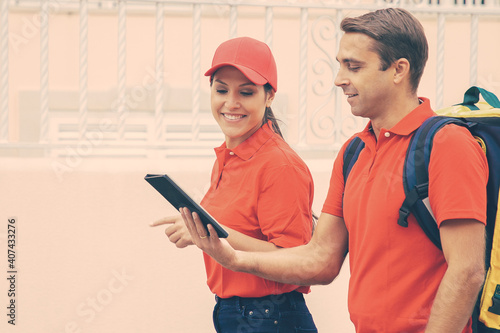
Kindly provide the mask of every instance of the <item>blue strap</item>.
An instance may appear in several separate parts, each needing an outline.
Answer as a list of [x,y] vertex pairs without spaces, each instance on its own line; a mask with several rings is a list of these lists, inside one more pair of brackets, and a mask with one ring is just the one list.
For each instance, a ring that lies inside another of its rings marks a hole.
[[466,126],[465,121],[455,118],[440,116],[435,116],[429,118],[418,128],[410,141],[404,164],[403,175],[403,182],[405,194],[405,198],[399,212],[398,224],[404,227],[408,226],[407,218],[411,212],[416,218],[419,224],[432,242],[439,248],[441,248],[439,232],[436,222],[428,212],[426,207],[420,202],[428,197],[428,186],[429,182],[428,175],[428,170],[433,141],[433,139],[438,130],[444,126],[451,123]]
[[352,168],[357,160],[362,149],[364,148],[365,144],[359,137],[354,137],[348,145],[344,153],[343,167],[344,185],[345,186],[348,176]]
[[417,185],[408,192],[399,211],[398,225],[404,227],[408,227],[408,223],[407,219],[412,211],[412,209],[417,201],[428,196],[428,182],[426,183]]

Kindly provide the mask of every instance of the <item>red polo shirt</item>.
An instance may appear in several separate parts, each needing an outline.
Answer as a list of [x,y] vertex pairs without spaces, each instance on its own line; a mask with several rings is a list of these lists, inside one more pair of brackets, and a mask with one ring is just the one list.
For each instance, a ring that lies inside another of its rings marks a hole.
[[[251,237],[273,243],[280,247],[291,247],[305,244],[310,240],[312,232],[312,219],[313,181],[309,169],[297,154],[289,147],[287,143],[266,124],[234,149],[227,149],[225,143],[215,150],[217,158],[213,168],[210,187],[201,204],[214,218],[222,224]],[[212,292],[223,298],[235,296],[246,297],[258,297],[274,294],[280,294],[294,290],[306,293],[310,290],[307,286],[297,286],[270,281],[250,274],[234,272],[223,267],[210,257],[204,254],[207,276],[207,283]]]
[[[447,266],[443,253],[433,245],[416,222],[414,216],[410,214],[408,229],[397,225],[399,209],[404,199],[404,191],[402,181],[403,164],[411,135],[433,112],[427,99],[409,114],[391,129],[382,129],[377,142],[369,125],[358,135],[366,144],[351,172],[345,187],[342,172],[344,145],[335,162],[328,195],[322,211],[343,218],[349,233],[349,255],[351,274],[348,297],[350,315],[358,333],[379,332],[402,332],[415,333],[424,331],[437,290]],[[488,169],[485,155],[467,129],[454,125],[448,125],[435,134],[429,169],[429,199],[438,224],[447,219],[473,219],[486,223],[486,188]],[[471,332],[470,324],[463,332]]]

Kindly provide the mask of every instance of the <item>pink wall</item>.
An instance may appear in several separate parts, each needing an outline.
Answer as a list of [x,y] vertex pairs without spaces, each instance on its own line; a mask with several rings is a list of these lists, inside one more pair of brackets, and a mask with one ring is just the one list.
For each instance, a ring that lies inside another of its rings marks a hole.
[[[93,333],[172,332],[178,333],[213,332],[211,317],[214,299],[206,284],[201,252],[196,248],[178,249],[168,241],[162,229],[153,229],[147,224],[176,212],[143,178],[146,173],[170,173],[194,198],[200,198],[209,179],[212,158],[148,160],[92,159],[82,161],[59,159],[5,159],[0,164],[0,183],[3,189],[0,193],[0,237],[3,256],[1,263],[2,271],[7,272],[6,242],[8,218],[16,217],[16,326],[7,324],[8,281],[4,278],[0,284],[3,318],[0,322],[1,331],[31,333],[50,333],[89,332]],[[323,332],[353,332],[346,308],[348,269],[347,264],[338,279],[328,286],[315,286],[306,298],[318,327]],[[307,160],[315,179],[316,191],[314,210],[319,213],[325,197],[333,159]],[[72,166],[62,170],[61,165]]]
[[[191,194],[200,199],[208,183],[212,159],[154,159],[84,158],[74,156],[68,159],[52,157],[38,159],[0,157],[0,259],[2,271],[7,274],[7,248],[9,218],[16,217],[16,326],[7,324],[9,280],[2,278],[0,284],[0,306],[3,310],[0,331],[30,333],[187,332],[213,332],[211,320],[213,297],[205,284],[205,275],[200,251],[195,248],[179,250],[169,243],[162,230],[149,228],[148,223],[175,212],[142,178],[148,173],[172,173]],[[13,12],[9,19],[10,32],[24,38],[10,53],[10,138],[15,141],[19,138],[19,97],[21,92],[39,90],[39,41],[35,13]],[[50,90],[78,92],[78,15],[62,14],[51,16],[50,35]],[[94,92],[110,92],[116,85],[116,16],[103,14],[89,17],[89,91]],[[469,23],[460,16],[447,20],[444,104],[457,103],[468,86],[468,53]],[[346,264],[338,279],[328,286],[314,286],[307,300],[320,332],[354,332],[348,317],[346,303],[348,268]],[[168,16],[165,30],[171,33],[166,36],[166,84],[174,87],[191,89],[191,19]],[[154,24],[152,15],[131,15],[128,19],[128,51],[127,85],[132,86],[144,79],[146,68],[154,68]],[[500,24],[499,17],[486,17],[480,22],[478,83],[500,95],[500,63],[498,59]],[[288,95],[291,111],[297,110],[298,53],[289,51],[298,49],[297,39],[275,37],[274,48],[282,84],[278,93]],[[435,100],[436,43],[437,29],[435,16],[421,15],[430,44],[430,57],[419,93]],[[334,153],[318,159],[305,159],[314,175],[316,188],[314,210],[319,213],[326,194]],[[227,37],[227,22],[216,17],[203,22],[202,53],[211,55],[202,59],[201,68],[207,68],[213,51],[218,43]],[[275,36],[299,35],[298,13],[287,13],[277,18]],[[246,17],[239,27],[239,34],[263,38],[263,27]],[[34,31],[25,29],[34,22]],[[309,104],[319,103],[310,97]]]

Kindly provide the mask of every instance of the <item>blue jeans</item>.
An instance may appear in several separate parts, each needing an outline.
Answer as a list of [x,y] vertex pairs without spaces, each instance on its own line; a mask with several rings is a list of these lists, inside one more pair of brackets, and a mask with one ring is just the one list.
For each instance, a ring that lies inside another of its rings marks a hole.
[[213,317],[215,329],[219,333],[316,333],[317,330],[312,317],[305,303],[303,294],[292,290],[292,292],[280,295],[273,295],[257,298],[251,298],[233,297],[224,299],[216,296],[217,303],[214,308]]

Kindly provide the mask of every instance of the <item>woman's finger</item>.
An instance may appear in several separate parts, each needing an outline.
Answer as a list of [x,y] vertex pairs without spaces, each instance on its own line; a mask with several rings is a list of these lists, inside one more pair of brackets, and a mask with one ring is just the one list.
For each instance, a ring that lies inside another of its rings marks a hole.
[[170,217],[165,217],[154,222],[150,223],[150,226],[153,227],[168,224],[174,224],[178,218],[178,216],[168,216]]

